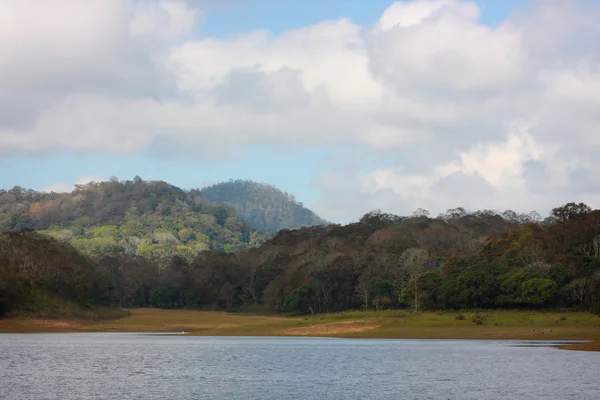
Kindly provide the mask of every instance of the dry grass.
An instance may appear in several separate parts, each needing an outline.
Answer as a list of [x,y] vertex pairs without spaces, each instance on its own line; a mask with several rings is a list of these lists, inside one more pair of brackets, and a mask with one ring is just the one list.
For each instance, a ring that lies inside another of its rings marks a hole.
[[344,321],[342,322],[336,322],[299,327],[291,328],[283,330],[281,334],[295,336],[326,336],[343,335],[364,332],[370,330],[377,329],[379,325],[374,324],[369,321]]
[[188,332],[193,335],[212,336],[322,336],[356,338],[504,339],[527,340],[596,340],[596,342],[565,346],[564,348],[580,350],[600,350],[600,317],[587,313],[563,313],[520,311],[493,311],[482,313],[485,317],[483,325],[476,325],[472,320],[476,313],[464,313],[464,319],[457,319],[456,312],[431,312],[415,313],[407,311],[362,312],[348,312],[306,317],[290,317],[267,315],[236,314],[221,312],[148,309],[125,309],[129,316],[108,321],[98,321],[83,319],[55,319],[13,318],[0,320],[0,332]]
[[239,328],[249,325],[258,325],[262,323],[278,319],[277,317],[267,316],[238,315],[221,312],[196,311],[186,310],[167,310],[146,308],[127,309],[128,316],[112,320],[63,319],[11,318],[0,321],[0,332],[139,332],[190,332],[211,331],[219,329]]

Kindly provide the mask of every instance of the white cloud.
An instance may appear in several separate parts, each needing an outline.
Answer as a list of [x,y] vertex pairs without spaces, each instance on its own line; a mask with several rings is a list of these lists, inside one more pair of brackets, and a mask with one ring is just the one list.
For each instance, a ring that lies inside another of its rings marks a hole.
[[75,181],[74,185],[73,183],[69,184],[70,183],[59,182],[48,186],[42,189],[43,192],[47,192],[66,193],[71,192],[75,187],[75,185],[83,185],[87,184],[91,182],[102,182],[107,180],[103,176],[97,175],[85,175]]
[[600,89],[600,30],[598,9],[577,7],[585,2],[533,2],[530,13],[512,16],[493,28],[479,22],[480,9],[473,2],[457,0],[419,0],[391,4],[372,29],[345,19],[327,21],[274,35],[264,30],[226,38],[190,37],[200,20],[210,17],[203,1],[165,0],[58,0],[51,2],[8,0],[0,4],[0,154],[34,154],[58,150],[130,154],[135,153],[198,152],[220,156],[252,144],[286,144],[340,148],[353,145],[379,154],[382,161],[349,171],[334,163],[316,182],[325,192],[314,208],[328,218],[347,220],[376,207],[404,213],[421,206],[439,210],[459,205],[475,208],[506,207],[546,208],[563,201],[580,198],[596,199],[583,183],[591,181],[584,172],[598,168]]
[[463,19],[474,20],[479,16],[479,9],[474,3],[460,2],[452,0],[423,0],[425,1],[403,2],[398,2],[393,4],[387,8],[376,25],[375,31],[388,31],[394,28],[399,27],[405,28],[421,24],[428,18],[434,17],[438,14],[444,12],[453,14]]
[[501,190],[511,189],[523,186],[524,182],[523,173],[524,163],[531,160],[538,161],[542,154],[543,150],[534,141],[530,135],[526,133],[520,134],[510,134],[506,142],[498,144],[494,143],[486,145],[478,144],[475,148],[460,154],[460,162],[447,166],[456,169],[452,172],[461,172],[468,176],[477,174],[484,178],[488,184]]
[[42,189],[41,191],[51,193],[49,192],[62,193],[67,193],[72,191],[73,189],[73,185],[66,184],[61,182],[62,183],[58,183],[52,184]]

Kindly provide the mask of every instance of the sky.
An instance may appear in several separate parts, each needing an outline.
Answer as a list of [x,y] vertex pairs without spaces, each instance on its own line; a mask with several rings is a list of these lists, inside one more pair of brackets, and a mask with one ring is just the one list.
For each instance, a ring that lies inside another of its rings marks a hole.
[[74,184],[117,178],[163,180],[188,190],[231,179],[247,179],[272,184],[289,193],[329,221],[347,223],[374,209],[405,215],[420,207],[436,215],[450,208],[537,211],[544,215],[564,202],[582,201],[594,208],[600,207],[600,58],[600,5],[594,0],[479,0],[420,0],[395,2],[379,0],[47,0],[0,0],[0,189],[18,186],[48,191],[70,191]]

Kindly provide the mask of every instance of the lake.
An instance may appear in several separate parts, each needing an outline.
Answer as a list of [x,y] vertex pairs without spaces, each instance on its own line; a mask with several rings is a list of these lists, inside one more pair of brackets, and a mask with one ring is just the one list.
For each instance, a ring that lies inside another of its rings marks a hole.
[[600,399],[600,353],[557,350],[546,342],[455,340],[389,340],[312,338],[204,337],[127,333],[0,334],[0,400],[59,399],[63,400],[102,399],[220,399],[419,399],[575,399]]

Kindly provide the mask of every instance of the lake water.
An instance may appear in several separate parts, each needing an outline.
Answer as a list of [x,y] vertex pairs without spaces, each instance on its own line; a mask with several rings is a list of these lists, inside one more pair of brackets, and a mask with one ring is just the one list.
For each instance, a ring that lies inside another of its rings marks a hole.
[[70,399],[162,399],[278,399],[475,399],[480,400],[503,399],[600,399],[600,353],[567,351],[529,342],[456,340],[385,340],[309,338],[241,338],[109,333],[77,333],[73,334],[0,334],[0,400]]

